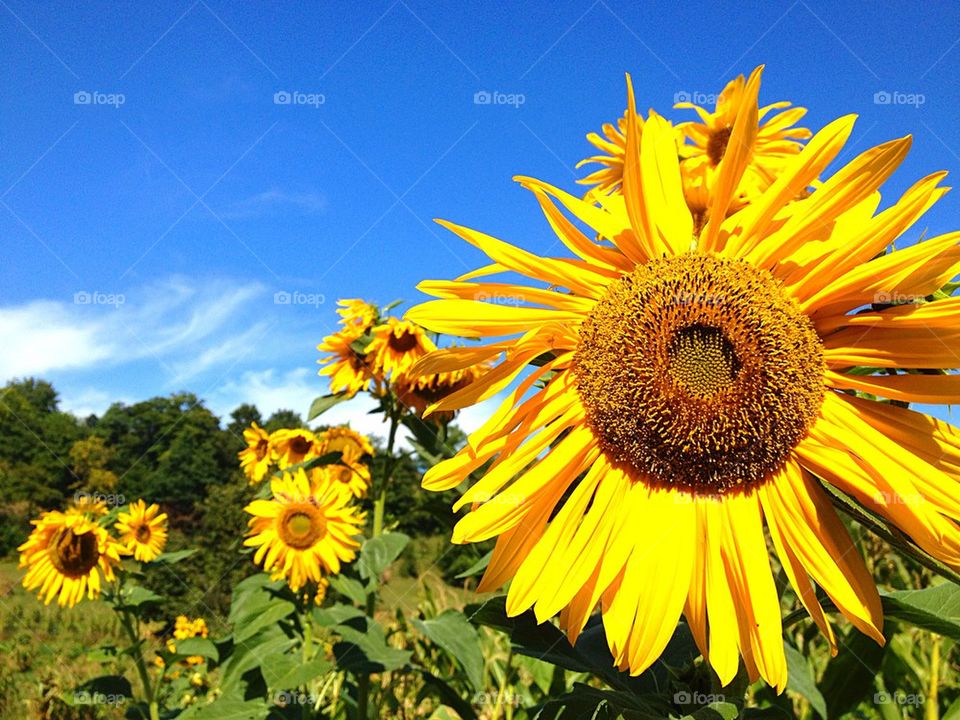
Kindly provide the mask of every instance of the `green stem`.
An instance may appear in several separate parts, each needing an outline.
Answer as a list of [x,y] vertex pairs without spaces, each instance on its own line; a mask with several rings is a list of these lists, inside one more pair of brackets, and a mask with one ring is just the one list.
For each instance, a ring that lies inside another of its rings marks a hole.
[[129,611],[125,610],[117,610],[121,623],[131,643],[131,649],[137,671],[143,687],[145,697],[148,703],[150,720],[159,720],[159,708],[141,650],[141,642],[138,631],[134,627]]
[[[388,412],[390,424],[383,471],[383,475],[375,485],[376,493],[374,504],[374,512],[371,539],[379,536],[383,532],[385,509],[388,488],[395,468],[394,448],[402,410],[391,400]],[[371,688],[371,675],[365,674],[358,678],[358,692],[357,713],[359,720],[367,720],[368,716],[369,699]],[[377,599],[377,592],[375,588],[367,594],[366,603],[366,615],[372,619],[375,615]]]

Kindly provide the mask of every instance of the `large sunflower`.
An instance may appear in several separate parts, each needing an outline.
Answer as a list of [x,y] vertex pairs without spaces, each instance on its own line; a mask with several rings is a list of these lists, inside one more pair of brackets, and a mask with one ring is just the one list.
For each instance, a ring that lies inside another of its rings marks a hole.
[[[651,112],[640,139],[632,89],[628,94],[623,197],[596,206],[533,179],[519,179],[534,194],[559,239],[575,257],[541,257],[464,226],[441,224],[488,254],[494,264],[471,278],[509,270],[546,287],[468,281],[426,281],[419,288],[441,298],[413,307],[406,318],[437,332],[495,339],[484,344],[442,349],[418,362],[412,373],[452,371],[503,357],[475,382],[437,402],[436,410],[456,410],[506,391],[501,406],[456,456],[430,469],[422,484],[433,491],[454,488],[487,462],[489,467],[454,506],[470,509],[454,529],[454,543],[498,539],[480,589],[491,590],[511,580],[506,604],[511,616],[532,608],[541,622],[556,614],[573,641],[599,604],[614,662],[638,675],[660,656],[683,613],[702,652],[725,685],[735,677],[741,657],[748,672],[783,690],[787,676],[779,601],[764,537],[764,519],[787,578],[834,650],[837,640],[816,596],[815,583],[859,630],[883,643],[881,605],[876,587],[821,483],[830,483],[906,533],[920,548],[951,566],[960,566],[960,431],[918,412],[854,396],[853,389],[904,402],[956,402],[960,397],[960,377],[901,373],[910,368],[956,368],[960,297],[875,310],[868,308],[883,292],[924,299],[960,271],[960,232],[937,237],[886,255],[883,251],[944,193],[939,172],[916,183],[890,208],[874,216],[878,188],[906,156],[911,139],[896,139],[862,153],[807,196],[800,195],[837,155],[851,132],[853,116],[833,121],[786,163],[776,181],[751,204],[727,217],[757,140],[759,71],[745,85],[728,144],[742,150],[722,157],[706,224],[698,228],[684,197],[673,126]],[[591,231],[584,233],[555,206],[555,199]],[[501,305],[475,301],[477,293],[511,300]],[[854,366],[884,367],[884,374],[859,375]]]
[[141,498],[130,504],[127,511],[120,512],[115,526],[121,543],[127,552],[132,554],[138,562],[150,562],[161,554],[167,540],[167,514],[159,512],[158,504],[147,505]]
[[19,568],[28,568],[22,584],[29,591],[38,590],[38,595],[47,605],[57,596],[58,605],[73,607],[86,595],[90,600],[99,596],[103,580],[110,581],[114,580],[114,567],[119,564],[121,547],[105,529],[82,515],[51,511],[32,521],[34,528],[27,540],[18,549],[20,556]]
[[271,481],[272,500],[254,500],[244,510],[251,515],[249,536],[243,544],[257,548],[253,559],[276,578],[284,578],[295,593],[309,581],[319,583],[323,574],[338,574],[343,562],[352,562],[360,545],[357,538],[364,521],[363,517],[350,502],[353,497],[338,484],[325,482],[312,485],[301,467],[294,473],[285,473]]

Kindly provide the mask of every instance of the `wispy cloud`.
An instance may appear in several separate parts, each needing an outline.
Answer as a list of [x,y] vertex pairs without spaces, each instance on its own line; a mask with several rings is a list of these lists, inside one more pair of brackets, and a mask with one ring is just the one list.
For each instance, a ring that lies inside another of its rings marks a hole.
[[269,216],[284,212],[294,211],[304,214],[315,214],[324,211],[327,206],[327,198],[323,194],[315,192],[293,192],[281,190],[276,188],[261,192],[217,209],[217,213],[222,217],[228,219],[245,219],[264,216]]

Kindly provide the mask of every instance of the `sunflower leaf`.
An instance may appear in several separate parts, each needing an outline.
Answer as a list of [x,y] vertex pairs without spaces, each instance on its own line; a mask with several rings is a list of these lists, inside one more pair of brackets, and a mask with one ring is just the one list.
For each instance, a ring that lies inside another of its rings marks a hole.
[[307,422],[311,421],[338,404],[349,399],[349,393],[333,393],[315,398],[310,406],[307,416]]
[[424,620],[412,619],[411,624],[451,656],[463,669],[469,682],[477,692],[483,689],[483,671],[484,663],[479,636],[475,627],[471,625],[464,615],[456,610],[448,609],[435,618]]
[[918,590],[902,590],[890,592],[881,591],[884,614],[885,615],[960,641],[960,586],[950,582],[944,582],[938,585]]
[[198,704],[191,707],[178,716],[178,720],[262,720],[268,717],[270,713],[270,708],[262,699],[248,700],[230,697],[223,697],[209,704]]
[[362,578],[368,580],[375,580],[403,552],[410,540],[409,536],[402,533],[388,532],[367,540],[363,544],[358,562],[358,569]]
[[817,687],[813,673],[805,657],[795,648],[789,644],[785,644],[785,648],[788,673],[788,679],[787,690],[798,694],[807,700],[814,711],[823,719],[827,719],[826,703],[823,696]]
[[341,574],[332,576],[328,578],[331,587],[340,594],[352,601],[358,605],[365,605],[367,597],[367,591],[363,584],[354,578],[349,577]]
[[841,652],[828,662],[819,686],[828,710],[828,718],[839,718],[852,709],[865,697],[872,692],[875,676],[879,673],[886,649],[880,646],[872,639],[851,628],[840,641]]
[[161,554],[153,560],[154,563],[175,564],[194,555],[198,552],[197,547],[183,550],[163,553]]
[[215,662],[219,660],[219,653],[216,647],[212,641],[206,638],[200,637],[182,639],[175,642],[176,650],[175,657],[182,658],[198,656],[210,659]]

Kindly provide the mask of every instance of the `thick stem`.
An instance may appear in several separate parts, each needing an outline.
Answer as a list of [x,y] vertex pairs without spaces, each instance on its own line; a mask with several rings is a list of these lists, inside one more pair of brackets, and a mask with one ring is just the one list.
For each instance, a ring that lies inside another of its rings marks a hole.
[[135,628],[128,610],[117,610],[120,621],[131,643],[131,649],[137,671],[143,687],[144,694],[148,704],[150,720],[159,720],[159,708],[145,663],[141,649],[139,634]]
[[940,659],[941,639],[940,635],[932,634],[932,644],[928,688],[925,700],[925,720],[939,720],[938,692],[939,686],[939,675]]

